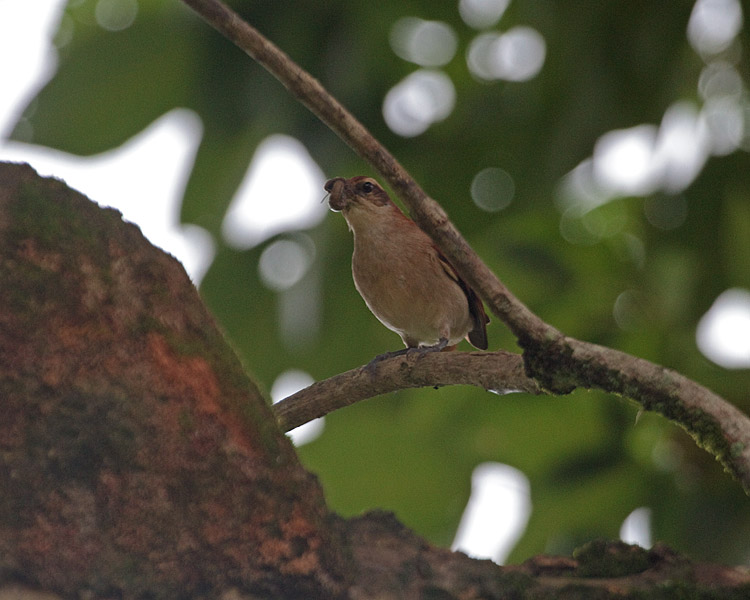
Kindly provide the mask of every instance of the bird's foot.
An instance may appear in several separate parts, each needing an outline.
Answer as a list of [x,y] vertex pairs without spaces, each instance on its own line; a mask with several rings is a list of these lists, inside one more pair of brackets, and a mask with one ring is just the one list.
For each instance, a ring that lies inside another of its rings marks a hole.
[[439,352],[445,349],[449,341],[445,338],[441,338],[438,343],[430,346],[422,346],[405,348],[397,351],[387,352],[376,356],[363,368],[371,374],[374,374],[375,365],[384,360],[401,356],[405,356],[410,357],[415,356],[418,358],[426,354],[434,352]]
[[412,350],[419,353],[420,356],[429,353],[442,351],[447,348],[448,344],[448,339],[444,338],[440,338],[439,343],[429,346],[421,346]]
[[411,348],[404,348],[404,349],[396,351],[387,352],[376,356],[367,363],[364,368],[370,375],[374,374],[374,370],[376,365],[384,360],[395,357],[400,356],[406,355]]

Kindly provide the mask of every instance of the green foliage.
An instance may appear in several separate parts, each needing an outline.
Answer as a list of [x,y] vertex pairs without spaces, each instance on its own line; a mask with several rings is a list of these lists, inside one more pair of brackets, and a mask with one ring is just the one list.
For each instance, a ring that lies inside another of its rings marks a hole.
[[[591,154],[598,137],[613,129],[660,122],[665,110],[679,99],[699,102],[696,85],[704,64],[685,39],[690,3],[513,0],[495,30],[525,24],[538,30],[546,40],[547,58],[540,75],[528,81],[483,83],[470,75],[463,57],[476,32],[461,21],[455,2],[233,2],[254,25],[313,74],[359,117],[445,208],[472,245],[515,294],[543,318],[572,336],[618,348],[673,368],[710,387],[748,412],[750,372],[725,370],[704,359],[695,345],[695,325],[719,293],[730,287],[750,286],[750,159],[743,149],[709,161],[694,183],[678,196],[687,208],[683,224],[664,231],[646,219],[645,205],[672,197],[657,192],[648,198],[620,198],[564,223],[555,201],[561,179]],[[586,391],[559,398],[498,397],[473,389],[408,390],[331,414],[322,437],[298,451],[308,467],[319,475],[331,506],[346,516],[377,507],[394,510],[403,522],[435,542],[449,545],[469,495],[471,470],[484,460],[508,463],[530,478],[533,513],[512,560],[543,551],[566,552],[594,537],[616,537],[622,520],[637,506],[651,507],[655,537],[697,558],[737,562],[750,556],[750,509],[738,485],[681,430],[653,414],[636,418],[636,409],[624,400]],[[71,1],[63,23],[74,30],[61,52],[60,71],[34,101],[34,142],[88,155],[120,144],[173,106],[191,107],[203,120],[204,136],[184,198],[182,218],[207,228],[221,242],[219,223],[258,143],[273,132],[297,136],[329,177],[372,172],[265,72],[175,0],[142,0],[134,25],[120,32],[106,32],[92,21],[93,0]],[[342,218],[332,215],[308,233],[317,250],[312,270],[292,289],[279,293],[266,289],[258,276],[258,259],[268,242],[242,253],[222,246],[200,289],[254,376],[269,389],[280,372],[297,367],[320,379],[367,362],[375,354],[399,347],[399,338],[376,323],[353,288],[349,267],[351,240]],[[389,46],[389,29],[402,16],[444,20],[458,34],[459,52],[443,69],[456,87],[457,104],[449,117],[416,138],[399,138],[384,125],[381,109],[386,92],[417,67],[397,57]],[[469,191],[474,174],[487,167],[501,167],[513,177],[516,193],[509,207],[486,214],[471,201]],[[309,325],[305,335],[282,334],[278,315],[291,309]],[[491,348],[516,348],[511,335],[494,318],[489,330]],[[580,244],[566,241],[560,227],[571,228]],[[750,37],[744,29],[740,42],[747,49]],[[617,321],[612,314],[616,301],[622,310]]]

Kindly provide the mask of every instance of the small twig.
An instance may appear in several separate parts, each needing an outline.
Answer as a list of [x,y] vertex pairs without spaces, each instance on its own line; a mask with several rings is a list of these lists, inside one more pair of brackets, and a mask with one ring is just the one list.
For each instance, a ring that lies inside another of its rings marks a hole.
[[516,336],[521,347],[527,373],[539,381],[541,387],[554,393],[567,393],[578,387],[596,388],[630,397],[647,409],[658,412],[685,428],[698,444],[709,450],[742,484],[746,492],[750,495],[750,419],[736,408],[706,388],[668,369],[614,350],[567,337],[533,313],[505,287],[465,241],[439,205],[429,197],[388,151],[339,103],[312,76],[302,69],[287,55],[218,0],[183,0],[210,24],[268,70],[302,103],[374,168],[408,207],[413,218],[434,241],[463,277],[477,292],[492,312],[502,320]]
[[474,352],[432,353],[414,356],[407,355],[383,360],[371,366],[363,366],[315,383],[276,404],[274,410],[281,429],[287,431],[338,409],[368,398],[406,388],[447,386],[452,385],[473,385],[498,394],[517,392],[540,394],[544,393],[536,382],[525,375],[522,356],[508,352],[498,351],[494,352]]

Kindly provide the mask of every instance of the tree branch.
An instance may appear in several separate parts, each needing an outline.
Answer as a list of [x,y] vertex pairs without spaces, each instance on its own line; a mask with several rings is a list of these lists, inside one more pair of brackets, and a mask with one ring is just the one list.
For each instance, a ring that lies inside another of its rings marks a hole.
[[407,355],[384,360],[371,366],[363,366],[315,383],[278,403],[273,408],[282,431],[288,431],[335,410],[374,396],[408,388],[454,385],[474,385],[491,392],[502,394],[516,392],[543,394],[536,381],[526,376],[521,355],[502,351],[492,352],[476,352],[434,353],[412,356]]
[[301,102],[379,173],[408,207],[413,218],[436,243],[469,284],[477,291],[492,312],[504,322],[516,336],[523,350],[527,374],[539,381],[542,387],[554,393],[568,393],[577,387],[596,388],[630,397],[649,410],[659,412],[688,431],[698,444],[710,451],[741,484],[750,496],[750,419],[713,392],[674,372],[644,360],[610,349],[567,337],[533,313],[506,288],[466,242],[438,204],[428,196],[391,154],[339,103],[312,76],[302,69],[287,55],[218,0],[183,0],[215,28],[269,71]]

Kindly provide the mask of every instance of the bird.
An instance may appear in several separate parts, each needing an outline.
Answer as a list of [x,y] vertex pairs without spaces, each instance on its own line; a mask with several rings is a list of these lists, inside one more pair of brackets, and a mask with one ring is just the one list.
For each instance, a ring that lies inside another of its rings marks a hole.
[[480,298],[463,279],[426,233],[412,220],[404,214],[375,179],[365,176],[356,176],[351,178],[335,177],[326,181],[324,188],[329,194],[329,207],[336,212],[341,212],[353,236],[352,274],[355,286],[372,313],[384,326],[399,334],[406,348],[381,355],[372,360],[412,352],[420,353],[453,350],[464,337],[476,348],[486,350],[488,346],[486,325],[489,321]]

